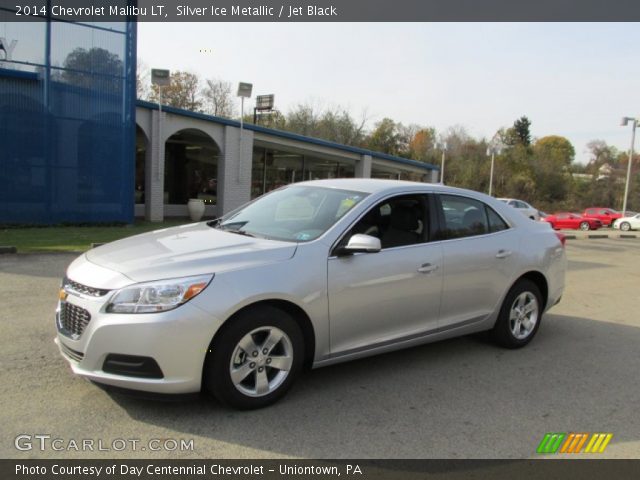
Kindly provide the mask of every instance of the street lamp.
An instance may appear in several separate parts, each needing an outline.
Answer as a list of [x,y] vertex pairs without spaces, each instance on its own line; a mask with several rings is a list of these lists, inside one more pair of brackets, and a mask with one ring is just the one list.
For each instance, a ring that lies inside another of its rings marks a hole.
[[237,96],[241,98],[241,121],[240,119],[241,127],[241,131],[243,127],[244,105],[244,98],[250,98],[252,93],[252,84],[248,83],[240,82],[238,86]]
[[632,130],[631,145],[629,154],[629,158],[627,172],[624,195],[622,212],[624,217],[626,215],[627,203],[631,172],[631,167],[633,159],[636,128],[638,124],[638,119],[631,117],[623,117],[621,122],[621,126],[627,126],[630,121],[632,124]]
[[447,143],[444,141],[439,145],[442,150],[441,167],[440,180],[440,184],[444,184],[445,161],[446,159]]

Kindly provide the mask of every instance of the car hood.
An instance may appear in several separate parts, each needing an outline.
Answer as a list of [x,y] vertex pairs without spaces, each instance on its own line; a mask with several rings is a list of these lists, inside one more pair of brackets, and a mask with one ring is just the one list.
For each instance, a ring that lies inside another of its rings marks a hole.
[[[248,237],[223,231],[210,227],[204,222],[159,230],[119,240],[88,251],[85,255],[86,260],[101,267],[116,271],[137,282],[176,277],[214,273],[282,261],[292,258],[298,245],[294,243]],[[69,271],[71,277],[73,266],[72,264]]]

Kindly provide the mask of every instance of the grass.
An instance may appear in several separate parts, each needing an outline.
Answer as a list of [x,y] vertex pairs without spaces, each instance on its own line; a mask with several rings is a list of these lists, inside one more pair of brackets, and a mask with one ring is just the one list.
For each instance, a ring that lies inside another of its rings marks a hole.
[[189,223],[188,219],[166,221],[161,223],[153,223],[145,221],[138,221],[132,225],[100,226],[62,226],[40,227],[20,227],[0,228],[0,246],[15,246],[19,253],[44,252],[60,252],[85,251],[91,248],[91,243],[106,243],[130,236],[154,230]]

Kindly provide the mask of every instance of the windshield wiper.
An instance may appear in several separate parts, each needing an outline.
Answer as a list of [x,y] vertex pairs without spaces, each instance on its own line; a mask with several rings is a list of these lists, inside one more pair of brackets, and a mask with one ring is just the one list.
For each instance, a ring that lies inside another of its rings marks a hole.
[[243,230],[237,229],[222,229],[222,230],[227,232],[234,233],[250,237],[254,238],[258,238],[257,237],[256,235]]

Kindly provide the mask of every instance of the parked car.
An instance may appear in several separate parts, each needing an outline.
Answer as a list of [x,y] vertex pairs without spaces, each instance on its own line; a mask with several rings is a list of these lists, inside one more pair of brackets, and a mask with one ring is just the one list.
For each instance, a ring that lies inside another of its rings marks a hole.
[[501,202],[480,193],[438,185],[387,180],[341,179],[297,183],[275,190],[217,220],[164,229],[116,241],[85,252],[70,265],[63,280],[56,315],[57,345],[75,373],[96,382],[127,389],[174,394],[207,390],[225,404],[242,409],[263,407],[282,397],[305,367],[318,367],[452,337],[488,330],[497,343],[508,348],[522,348],[534,338],[545,312],[560,300],[564,287],[566,263],[563,235],[525,218]]
[[602,227],[602,222],[595,218],[585,217],[577,213],[561,212],[544,217],[543,221],[550,223],[553,229],[578,229],[586,231],[589,230],[596,230]]
[[514,208],[515,208],[527,217],[533,220],[540,220],[540,216],[539,211],[526,202],[518,199],[506,198],[497,198],[501,201]]
[[615,220],[612,225],[612,228],[619,229],[623,231],[626,231],[640,229],[640,214],[634,214],[636,215],[622,217]]
[[612,222],[616,219],[622,217],[622,213],[617,211],[610,208],[596,207],[590,207],[585,209],[582,215],[585,217],[595,218],[601,221],[603,226],[611,226]]

